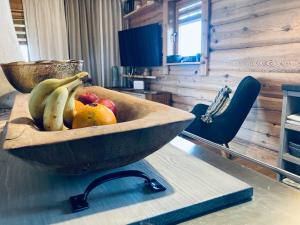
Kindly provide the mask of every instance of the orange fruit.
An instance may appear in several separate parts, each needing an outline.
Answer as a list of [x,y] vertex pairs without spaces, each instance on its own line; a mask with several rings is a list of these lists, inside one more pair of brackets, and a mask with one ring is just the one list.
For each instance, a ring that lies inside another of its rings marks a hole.
[[99,104],[91,103],[93,104],[84,105],[84,106],[75,116],[72,123],[72,127],[73,129],[86,127],[93,126],[105,125],[114,124],[117,122],[116,118],[113,112],[105,106]]
[[76,113],[80,112],[84,107],[85,105],[80,101],[79,100],[75,100],[75,107]]

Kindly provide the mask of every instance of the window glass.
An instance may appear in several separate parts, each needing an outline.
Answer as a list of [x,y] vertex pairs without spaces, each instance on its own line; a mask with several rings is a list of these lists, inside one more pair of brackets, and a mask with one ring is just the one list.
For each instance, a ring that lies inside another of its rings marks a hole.
[[194,56],[197,54],[201,53],[201,34],[202,30],[201,26],[202,6],[202,0],[181,0],[176,2],[176,6],[177,32],[176,37],[177,35],[177,54],[184,56]]
[[183,24],[179,24],[178,31],[178,54],[184,56],[192,56],[197,54],[201,52],[201,20],[198,20]]

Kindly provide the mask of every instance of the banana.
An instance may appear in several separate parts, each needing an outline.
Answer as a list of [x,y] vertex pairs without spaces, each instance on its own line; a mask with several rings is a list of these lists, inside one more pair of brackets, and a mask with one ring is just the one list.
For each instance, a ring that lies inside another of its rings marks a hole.
[[41,82],[38,85],[33,88],[29,97],[29,101],[28,105],[29,107],[29,111],[32,117],[37,124],[38,125],[42,124],[43,115],[45,106],[45,101],[49,94],[50,94],[57,88],[61,86],[71,82],[77,79],[81,79],[88,75],[88,73],[84,72],[80,72],[82,73],[79,73],[74,76],[63,79],[48,79]]
[[62,86],[54,90],[49,96],[46,101],[46,103],[43,116],[43,121],[44,129],[48,131],[58,131],[63,129],[63,110],[67,100],[68,96],[68,91],[69,90]]
[[47,98],[45,103],[45,107],[43,115],[43,125],[45,130],[50,131],[58,131],[63,130],[64,126],[63,119],[64,109],[68,99],[69,93],[71,91],[75,88],[82,83],[82,81],[77,79],[77,80],[71,82],[67,84],[61,86],[55,89]]
[[78,87],[76,87],[76,88],[70,91],[68,99],[64,109],[63,117],[64,123],[67,127],[71,128],[72,126],[72,122],[76,112],[75,109],[75,98],[76,92],[78,89]]

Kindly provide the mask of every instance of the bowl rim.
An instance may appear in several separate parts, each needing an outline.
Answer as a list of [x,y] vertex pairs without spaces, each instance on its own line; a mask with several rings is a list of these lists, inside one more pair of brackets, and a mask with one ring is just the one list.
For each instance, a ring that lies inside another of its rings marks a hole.
[[18,61],[7,63],[0,64],[1,67],[14,66],[22,66],[27,65],[31,66],[42,65],[46,65],[63,64],[80,63],[84,63],[84,61],[82,60],[68,59],[70,60],[47,60],[29,61],[30,62],[22,61]]

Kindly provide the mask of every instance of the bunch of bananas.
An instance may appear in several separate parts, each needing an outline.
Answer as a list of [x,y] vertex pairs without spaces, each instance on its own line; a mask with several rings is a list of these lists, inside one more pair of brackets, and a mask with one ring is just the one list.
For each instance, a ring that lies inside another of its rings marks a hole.
[[88,76],[88,72],[81,72],[74,76],[63,79],[48,79],[41,82],[32,90],[29,99],[29,111],[33,119],[37,125],[45,130],[50,131],[58,131],[63,130],[65,126],[70,127],[71,126],[75,111],[75,105],[74,100],[77,88],[82,84],[82,79],[87,76]]

